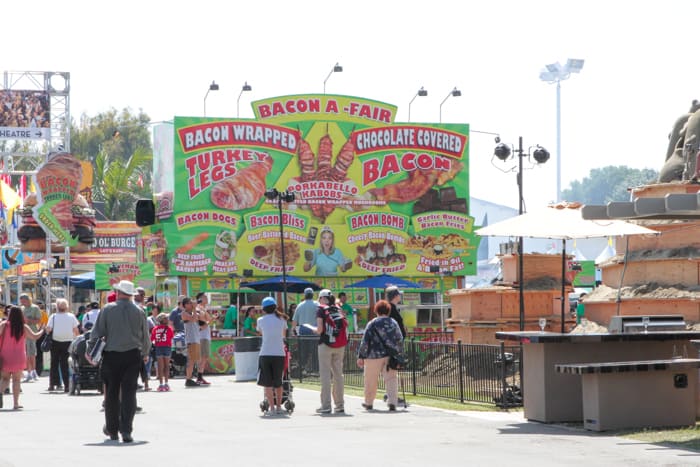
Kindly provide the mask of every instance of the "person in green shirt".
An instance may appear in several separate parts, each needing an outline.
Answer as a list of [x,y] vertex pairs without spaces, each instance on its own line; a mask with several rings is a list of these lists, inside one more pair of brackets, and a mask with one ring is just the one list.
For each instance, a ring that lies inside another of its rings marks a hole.
[[352,306],[347,303],[347,296],[345,292],[340,292],[337,298],[341,305],[340,307],[345,315],[348,321],[348,332],[351,333],[357,332],[355,330],[355,322],[354,317],[355,311]]
[[580,295],[578,301],[577,299],[576,314],[576,321],[577,325],[580,324],[585,312],[585,306],[583,302],[584,297],[587,295],[585,292]]
[[243,327],[243,336],[257,336],[258,334],[256,328],[256,324],[255,309],[252,305],[245,311],[245,317]]
[[237,317],[238,311],[235,305],[231,304],[227,310],[224,318],[223,329],[236,329]]

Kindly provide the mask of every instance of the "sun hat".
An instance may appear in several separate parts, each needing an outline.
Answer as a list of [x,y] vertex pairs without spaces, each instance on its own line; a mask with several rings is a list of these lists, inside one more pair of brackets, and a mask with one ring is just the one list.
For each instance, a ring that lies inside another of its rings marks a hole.
[[122,280],[112,287],[114,289],[125,294],[133,296],[137,293],[132,282],[127,280]]
[[262,308],[265,308],[269,306],[275,306],[277,305],[276,300],[272,297],[264,297],[261,304]]

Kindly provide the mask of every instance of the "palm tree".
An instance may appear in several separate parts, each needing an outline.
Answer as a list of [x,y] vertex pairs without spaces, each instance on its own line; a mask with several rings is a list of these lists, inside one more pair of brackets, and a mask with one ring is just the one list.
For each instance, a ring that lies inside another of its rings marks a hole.
[[100,151],[94,161],[95,169],[93,188],[93,200],[104,202],[104,214],[107,219],[114,220],[133,220],[135,215],[134,210],[135,203],[139,198],[151,198],[151,192],[150,184],[144,181],[150,179],[152,160],[152,154],[141,148],[137,148],[125,163],[121,157],[111,157],[107,151]]

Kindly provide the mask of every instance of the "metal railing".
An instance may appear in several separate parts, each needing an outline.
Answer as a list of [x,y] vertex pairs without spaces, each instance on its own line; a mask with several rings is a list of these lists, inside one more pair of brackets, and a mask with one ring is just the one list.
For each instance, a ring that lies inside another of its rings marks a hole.
[[[404,349],[409,365],[399,373],[400,384],[399,391],[409,394],[465,402],[493,403],[503,408],[521,406],[519,365],[520,357],[520,346],[474,344],[463,344],[459,342],[442,342],[420,341],[412,338],[404,343]],[[317,347],[318,337],[292,337],[288,341],[291,354],[290,369],[290,379],[301,381],[319,382]],[[345,386],[363,388],[364,384],[363,370],[357,366],[356,358],[361,339],[351,337],[346,348],[344,364]],[[384,382],[380,381],[380,389],[384,390]]]

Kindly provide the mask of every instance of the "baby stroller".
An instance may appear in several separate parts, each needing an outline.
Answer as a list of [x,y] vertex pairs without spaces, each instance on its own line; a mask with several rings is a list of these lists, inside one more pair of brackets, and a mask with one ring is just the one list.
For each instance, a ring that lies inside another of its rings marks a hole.
[[186,371],[187,357],[187,349],[185,341],[185,334],[181,332],[174,335],[173,340],[173,346],[171,354],[169,373],[171,378],[184,375]]
[[[284,367],[282,379],[282,404],[287,413],[291,415],[294,412],[295,404],[292,397],[293,387],[289,374],[289,369],[291,358],[291,354],[287,345],[285,345],[285,354]],[[265,413],[269,408],[269,403],[266,398],[263,398],[259,405],[262,412]]]
[[71,358],[71,366],[72,374],[69,379],[69,395],[80,395],[81,390],[97,390],[101,395],[103,392],[103,382],[100,376],[100,370],[88,362],[85,357],[87,349],[87,344],[91,332],[87,332],[75,338],[69,347],[69,354]]

